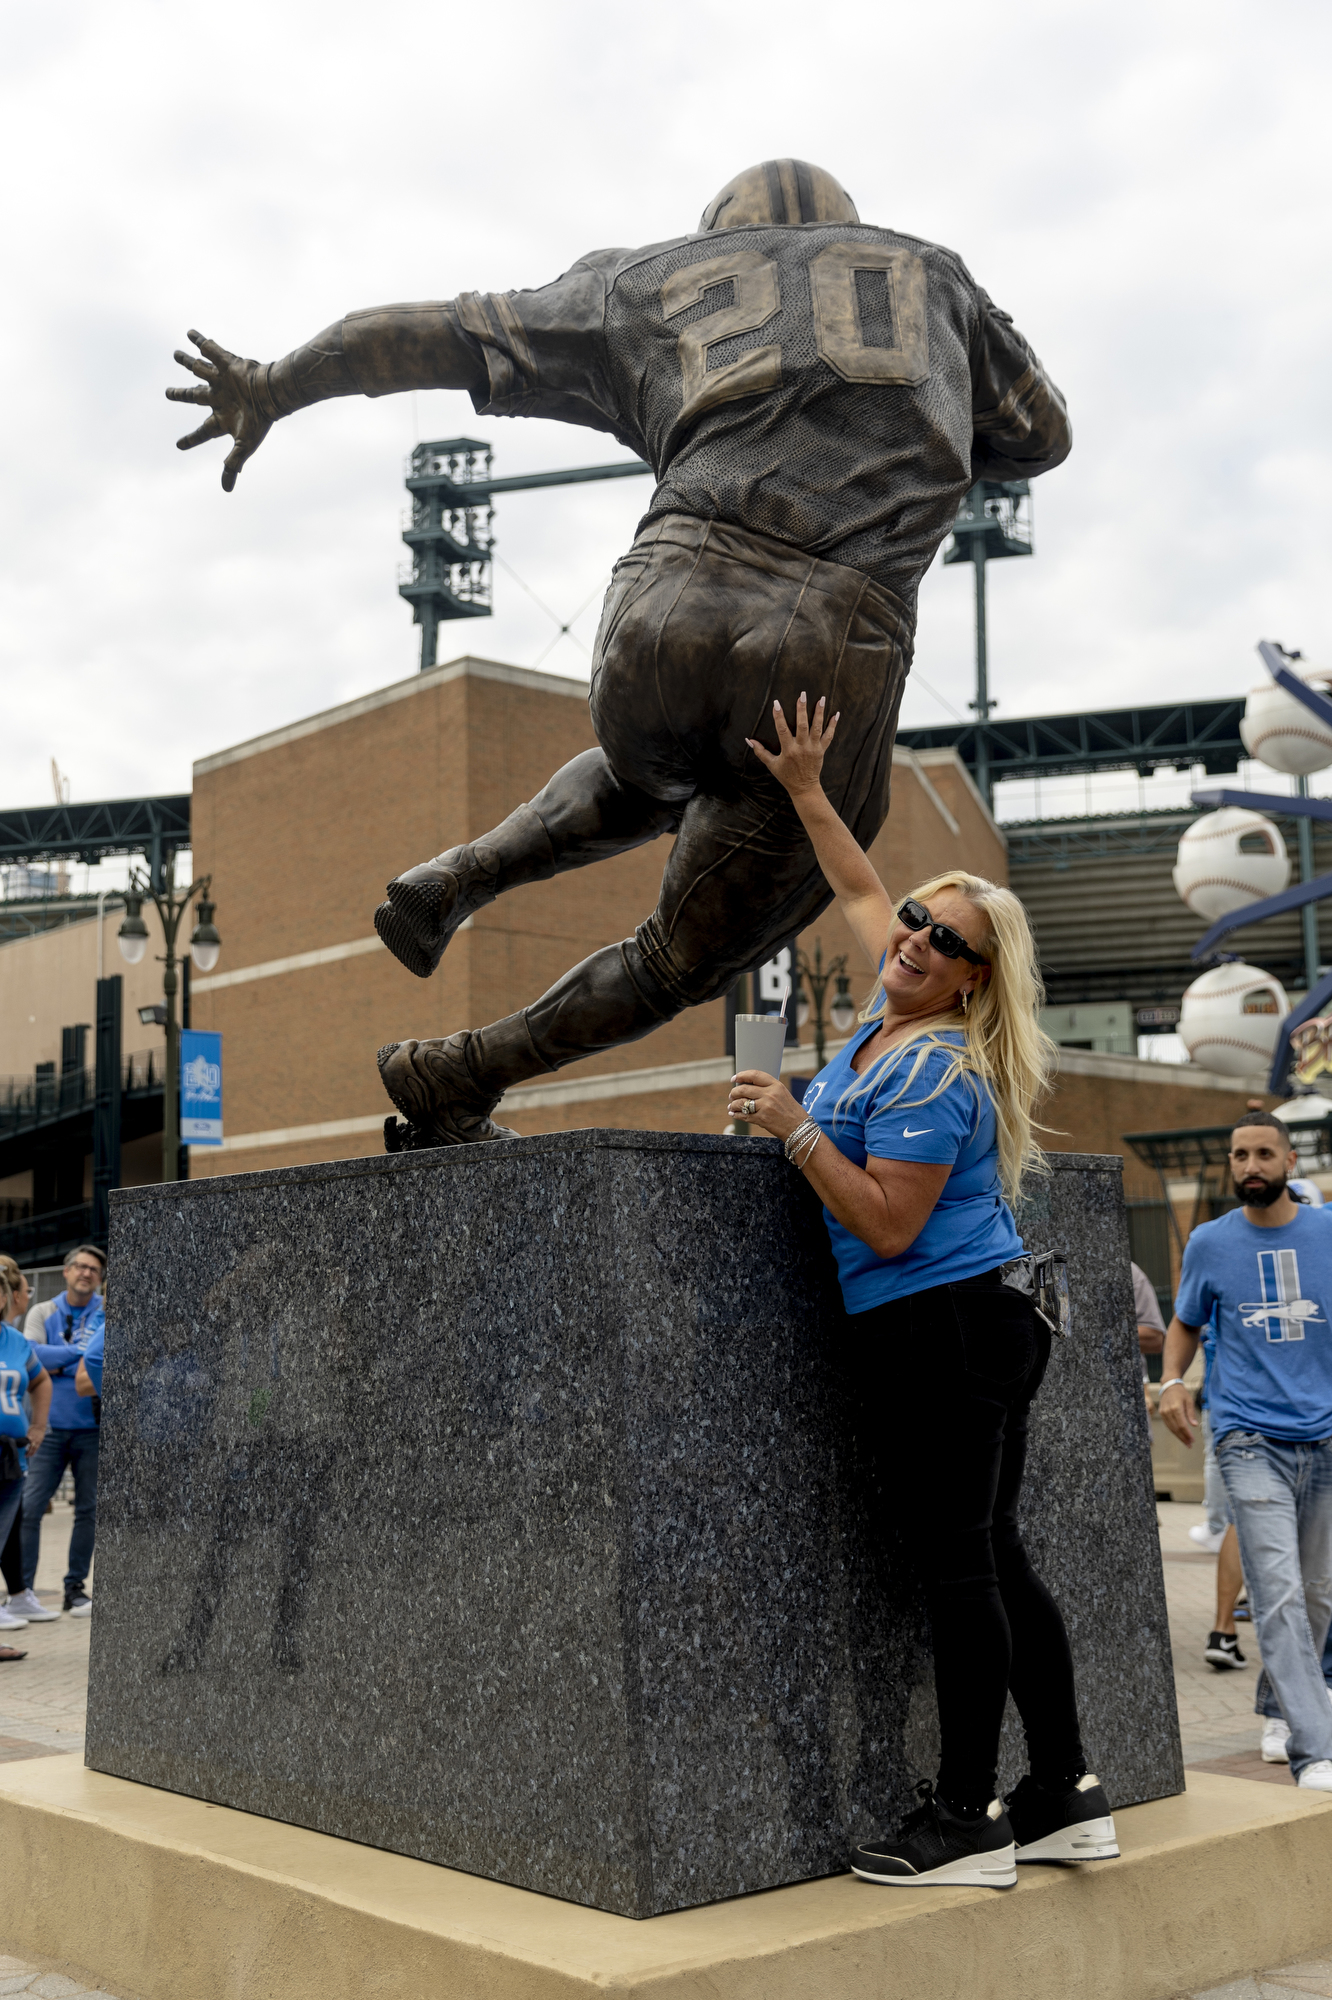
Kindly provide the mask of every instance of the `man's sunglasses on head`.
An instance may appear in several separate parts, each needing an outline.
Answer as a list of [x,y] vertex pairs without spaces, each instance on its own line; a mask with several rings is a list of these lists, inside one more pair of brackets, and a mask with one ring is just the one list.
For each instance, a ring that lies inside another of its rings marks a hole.
[[928,928],[930,946],[948,959],[962,958],[974,966],[981,967],[989,964],[986,959],[973,951],[962,936],[950,926],[934,922],[928,909],[917,900],[908,897],[898,909],[898,918],[909,930],[916,932]]

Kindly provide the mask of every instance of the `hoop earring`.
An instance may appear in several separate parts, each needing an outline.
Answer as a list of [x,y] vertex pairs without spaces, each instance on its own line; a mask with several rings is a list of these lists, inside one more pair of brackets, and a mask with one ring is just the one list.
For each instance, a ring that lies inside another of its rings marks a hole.
[[964,990],[961,994],[961,1007],[964,1014],[966,1013],[968,1008],[970,995],[968,991]]

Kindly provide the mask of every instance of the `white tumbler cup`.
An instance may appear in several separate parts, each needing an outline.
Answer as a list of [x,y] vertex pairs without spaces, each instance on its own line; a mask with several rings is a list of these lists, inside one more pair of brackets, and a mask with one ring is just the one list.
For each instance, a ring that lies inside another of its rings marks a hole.
[[737,1014],[735,1018],[735,1061],[737,1073],[753,1068],[780,1079],[783,1050],[786,1042],[787,1022],[778,1015]]

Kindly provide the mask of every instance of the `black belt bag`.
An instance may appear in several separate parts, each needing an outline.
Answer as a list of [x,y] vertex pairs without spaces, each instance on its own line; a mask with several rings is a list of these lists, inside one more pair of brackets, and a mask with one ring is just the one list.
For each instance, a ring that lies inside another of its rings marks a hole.
[[20,1477],[23,1471],[20,1457],[22,1442],[14,1438],[7,1436],[0,1439],[0,1483],[7,1484]]
[[1067,1260],[1062,1252],[1047,1252],[1036,1254],[1025,1254],[1006,1263],[1000,1270],[1000,1283],[1033,1300],[1036,1312],[1053,1336],[1068,1338],[1071,1328],[1071,1305],[1067,1274]]

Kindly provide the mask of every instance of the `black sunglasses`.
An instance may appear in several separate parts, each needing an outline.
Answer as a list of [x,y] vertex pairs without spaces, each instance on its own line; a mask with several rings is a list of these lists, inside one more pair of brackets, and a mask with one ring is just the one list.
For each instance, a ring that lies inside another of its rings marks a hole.
[[987,966],[988,960],[973,951],[962,936],[952,927],[934,922],[928,909],[915,899],[907,898],[898,909],[898,918],[910,931],[917,932],[928,927],[930,945],[942,955],[950,959],[962,958],[976,967]]

